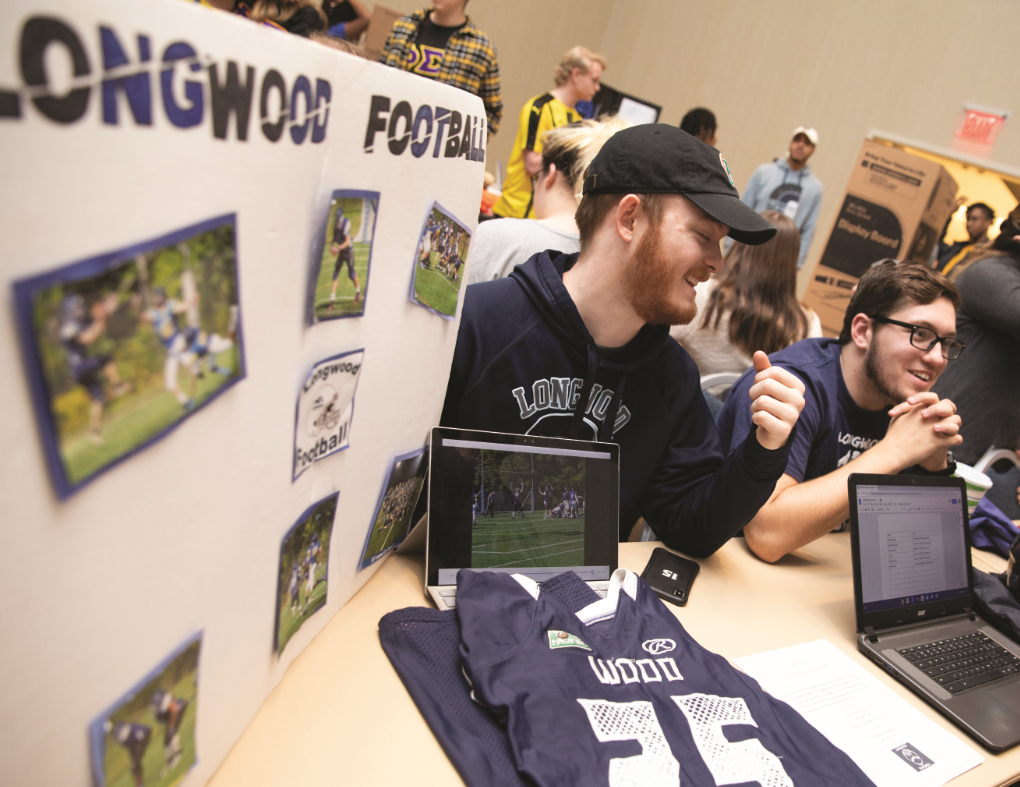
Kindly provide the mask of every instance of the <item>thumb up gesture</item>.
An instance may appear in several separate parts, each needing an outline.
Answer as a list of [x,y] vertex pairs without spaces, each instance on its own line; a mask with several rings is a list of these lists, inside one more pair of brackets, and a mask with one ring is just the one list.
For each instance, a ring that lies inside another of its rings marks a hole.
[[749,392],[751,403],[752,421],[756,426],[756,438],[762,446],[770,450],[778,449],[785,444],[805,404],[803,396],[805,388],[802,382],[787,370],[771,366],[767,354],[758,350],[753,357],[755,377]]

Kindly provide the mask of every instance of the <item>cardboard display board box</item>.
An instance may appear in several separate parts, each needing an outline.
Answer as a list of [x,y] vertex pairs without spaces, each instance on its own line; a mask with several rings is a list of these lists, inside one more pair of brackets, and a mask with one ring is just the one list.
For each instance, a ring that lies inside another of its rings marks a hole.
[[840,209],[806,293],[805,303],[818,313],[826,336],[839,335],[852,290],[860,277],[874,262],[887,258],[925,262],[929,260],[942,228],[954,209],[958,185],[951,175],[937,163],[876,142],[865,141],[852,171]]
[[373,9],[363,46],[372,61],[376,62],[380,60],[387,39],[394,22],[404,15],[392,9],[377,5]]

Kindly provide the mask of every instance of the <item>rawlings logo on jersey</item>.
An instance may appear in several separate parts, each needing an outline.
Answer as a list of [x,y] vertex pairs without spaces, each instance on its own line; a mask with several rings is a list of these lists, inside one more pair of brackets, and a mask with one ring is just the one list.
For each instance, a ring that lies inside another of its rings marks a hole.
[[592,649],[579,638],[564,631],[556,630],[548,630],[547,633],[550,649],[569,648],[577,648],[590,651]]
[[658,638],[656,639],[648,640],[642,643],[642,649],[652,655],[658,655],[669,652],[675,649],[676,645],[674,640],[666,638]]

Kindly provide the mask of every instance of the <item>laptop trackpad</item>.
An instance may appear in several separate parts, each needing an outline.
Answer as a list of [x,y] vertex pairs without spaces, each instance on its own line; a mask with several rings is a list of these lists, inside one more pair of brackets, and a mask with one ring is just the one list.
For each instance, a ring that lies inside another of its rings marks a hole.
[[[994,688],[989,692],[990,696],[1006,707],[1020,715],[1020,682],[1014,682],[999,688]],[[1020,716],[1017,721],[1019,727],[1020,725]]]
[[993,749],[1001,749],[1015,745],[1020,736],[1020,683],[1013,683],[997,688],[956,696],[950,704],[950,708],[968,725],[972,725],[979,735],[990,742]]

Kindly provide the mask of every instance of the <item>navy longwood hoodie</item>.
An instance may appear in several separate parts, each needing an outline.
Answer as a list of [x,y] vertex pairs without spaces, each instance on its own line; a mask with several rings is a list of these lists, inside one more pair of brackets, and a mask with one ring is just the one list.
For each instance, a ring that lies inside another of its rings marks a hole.
[[561,279],[578,257],[548,250],[517,266],[508,278],[468,286],[441,423],[452,427],[615,442],[621,447],[621,538],[625,538],[639,513],[667,545],[692,556],[709,556],[746,524],[767,501],[787,464],[788,446],[771,452],[758,443],[754,432],[726,458],[715,425],[701,392],[698,369],[688,354],[668,334],[668,326],[645,325],[627,345],[608,354],[598,350]]

